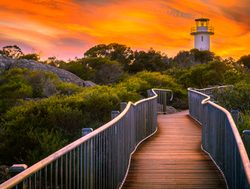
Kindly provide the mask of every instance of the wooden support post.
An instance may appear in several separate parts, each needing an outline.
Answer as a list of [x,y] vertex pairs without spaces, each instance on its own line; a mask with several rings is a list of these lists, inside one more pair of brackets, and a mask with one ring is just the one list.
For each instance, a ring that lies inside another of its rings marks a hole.
[[250,130],[244,130],[242,133],[242,137],[245,147],[245,148],[247,152],[249,158],[250,156]]
[[113,119],[119,115],[121,113],[118,111],[111,111],[111,119]]
[[166,114],[167,98],[166,92],[163,92],[163,113]]
[[[26,170],[28,167],[26,164],[13,164],[9,169],[9,173],[11,177],[13,177]],[[23,183],[19,183],[15,188],[22,189],[27,188],[27,183],[25,182],[21,182]]]
[[231,110],[231,112],[230,112],[233,118],[236,125],[238,125],[238,123],[240,112],[237,110]]
[[94,130],[91,128],[83,128],[82,131],[82,136],[84,136],[92,132]]
[[120,110],[121,112],[126,108],[127,104],[127,102],[121,102],[120,105]]

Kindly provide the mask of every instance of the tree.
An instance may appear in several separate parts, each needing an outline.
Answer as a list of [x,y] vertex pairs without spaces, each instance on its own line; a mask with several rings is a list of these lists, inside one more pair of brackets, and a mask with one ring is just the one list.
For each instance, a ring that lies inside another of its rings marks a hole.
[[222,62],[215,61],[207,64],[199,64],[192,67],[186,70],[178,79],[179,83],[181,83],[185,88],[189,87],[204,88],[213,85],[220,85],[224,84],[224,76],[225,72],[229,69],[227,65],[226,64]]
[[67,63],[63,63],[59,65],[59,68],[64,69],[76,75],[82,79],[85,80],[91,80],[94,76],[94,70],[91,70],[87,65],[85,62],[85,58],[81,58],[83,59],[79,59],[73,60]]
[[181,51],[174,57],[173,61],[177,63],[177,65],[181,66],[182,67],[187,67],[191,66],[193,61],[193,57],[191,55],[189,51]]
[[143,51],[136,51],[134,54],[134,61],[129,67],[129,72],[134,73],[145,70],[150,71],[162,71],[166,69],[168,60],[167,56],[161,56],[163,55],[159,52],[154,51],[156,50],[151,49],[147,52]]
[[111,60],[114,60],[120,63],[123,67],[123,69],[127,71],[129,66],[131,63],[133,59],[133,51],[128,47],[124,45],[115,43],[112,43],[107,45],[103,44],[98,45],[91,48],[87,51],[84,54],[85,57],[94,57],[107,58]]
[[38,61],[40,60],[40,56],[37,54],[33,53],[31,54],[27,54],[23,55],[20,57],[18,58],[20,59],[24,59]]
[[112,61],[106,58],[87,58],[85,59],[84,60],[84,65],[91,73],[90,79],[97,83],[102,84],[108,84],[113,83],[119,80],[123,74],[122,66],[116,61]]
[[62,60],[59,60],[54,56],[50,57],[48,57],[47,60],[44,61],[45,64],[48,64],[55,67],[60,67],[60,65],[66,63]]
[[244,55],[246,56],[242,56],[237,62],[244,65],[246,68],[250,69],[250,55]]
[[193,49],[189,51],[191,52],[190,53],[194,58],[195,63],[207,63],[214,60],[214,53],[211,52],[206,50],[207,51],[201,51],[197,49]]
[[124,72],[122,68],[121,64],[116,61],[111,61],[110,59],[106,58],[97,57],[87,58],[77,59],[68,63],[60,64],[60,68],[67,70],[73,73],[84,80],[90,80],[96,83],[101,84],[110,84],[116,82],[120,79]]
[[198,64],[202,64],[207,63],[211,61],[219,59],[221,57],[215,57],[214,53],[213,53],[209,51],[201,51],[197,49],[192,49],[189,51],[181,51],[174,57],[173,61],[178,65],[181,67],[189,67]]
[[24,55],[21,49],[21,48],[16,45],[12,45],[14,46],[4,46],[2,52],[2,54],[12,58],[18,58]]

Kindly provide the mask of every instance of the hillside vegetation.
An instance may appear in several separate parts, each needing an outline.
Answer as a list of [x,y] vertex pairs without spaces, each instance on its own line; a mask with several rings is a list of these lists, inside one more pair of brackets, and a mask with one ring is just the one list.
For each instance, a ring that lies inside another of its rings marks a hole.
[[11,165],[15,163],[24,163],[30,165],[34,163],[81,136],[81,129],[85,127],[91,127],[95,129],[110,120],[110,111],[119,109],[120,102],[135,101],[146,97],[146,90],[153,88],[163,88],[172,89],[174,93],[174,100],[169,104],[177,109],[187,109],[187,87],[202,88],[217,85],[234,84],[234,88],[218,95],[219,102],[229,109],[239,109],[243,114],[243,120],[240,126],[240,131],[249,127],[249,116],[250,88],[249,65],[247,55],[237,61],[230,59],[223,59],[208,51],[199,51],[195,49],[188,51],[181,51],[175,57],[170,58],[166,55],[151,49],[147,51],[134,51],[124,45],[114,43],[107,45],[101,44],[90,49],[84,54],[84,58],[78,58],[66,62],[52,57],[40,62],[38,54],[17,54],[1,52],[2,56],[7,56],[17,59],[29,59],[70,71],[82,79],[96,82],[98,86],[87,88],[63,81],[51,72],[39,71],[17,68],[0,71],[0,155],[0,165]]

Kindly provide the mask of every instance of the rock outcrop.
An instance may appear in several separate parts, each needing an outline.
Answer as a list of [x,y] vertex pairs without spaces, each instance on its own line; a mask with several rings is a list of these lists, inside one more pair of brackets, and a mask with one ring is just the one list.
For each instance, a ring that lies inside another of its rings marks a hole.
[[0,54],[0,73],[6,70],[13,68],[26,68],[31,70],[35,70],[48,71],[53,73],[57,75],[62,81],[74,83],[80,86],[87,86],[85,87],[93,86],[96,84],[90,81],[85,81],[80,78],[74,74],[68,71],[48,65],[37,62],[32,60],[20,59],[12,59],[8,57],[2,56]]

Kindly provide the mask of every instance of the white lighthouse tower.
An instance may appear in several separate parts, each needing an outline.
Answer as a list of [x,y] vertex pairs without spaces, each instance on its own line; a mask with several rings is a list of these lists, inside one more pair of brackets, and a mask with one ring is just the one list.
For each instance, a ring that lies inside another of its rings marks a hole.
[[196,26],[191,28],[191,35],[194,35],[194,48],[195,48],[201,51],[208,50],[210,50],[210,35],[214,35],[214,29],[213,27],[209,25],[209,19],[207,18],[197,18],[199,19],[195,19],[196,23]]

